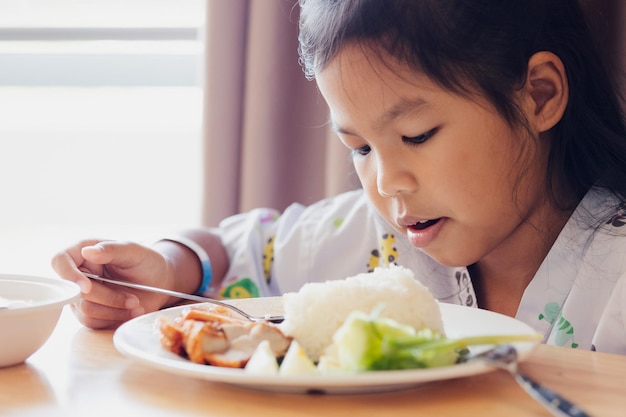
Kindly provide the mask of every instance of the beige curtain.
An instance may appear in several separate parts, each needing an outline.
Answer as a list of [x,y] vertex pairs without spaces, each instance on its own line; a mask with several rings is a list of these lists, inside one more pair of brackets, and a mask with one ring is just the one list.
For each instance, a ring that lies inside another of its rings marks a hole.
[[224,217],[257,207],[271,207],[281,210],[293,202],[307,204],[358,186],[347,151],[327,128],[328,110],[313,81],[306,80],[299,64],[297,50],[298,10],[295,0],[207,0],[204,137],[204,175],[203,224],[214,227]]

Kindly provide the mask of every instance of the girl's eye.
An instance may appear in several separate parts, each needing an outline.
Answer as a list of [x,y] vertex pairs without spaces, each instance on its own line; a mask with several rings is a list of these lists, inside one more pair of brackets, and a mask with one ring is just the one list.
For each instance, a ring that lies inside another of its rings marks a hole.
[[416,145],[423,143],[432,137],[438,130],[438,128],[435,128],[418,136],[412,137],[403,136],[402,139],[405,142]]
[[351,151],[353,157],[356,156],[363,156],[367,155],[370,151],[371,149],[369,145],[365,145],[361,147],[356,149],[353,149],[352,152]]
[[[433,136],[437,132],[439,128],[438,127],[419,135],[414,137],[402,136],[402,141],[408,143],[412,145],[417,145],[421,144],[425,142]],[[361,156],[365,156],[369,154],[372,148],[368,145],[363,146],[355,149],[352,149],[351,153],[352,157]]]

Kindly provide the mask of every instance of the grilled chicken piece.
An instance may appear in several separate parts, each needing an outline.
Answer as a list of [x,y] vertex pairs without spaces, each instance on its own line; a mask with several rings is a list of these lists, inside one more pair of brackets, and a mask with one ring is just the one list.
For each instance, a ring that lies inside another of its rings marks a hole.
[[232,311],[224,307],[218,305],[205,308],[195,307],[184,310],[181,314],[181,320],[189,319],[192,320],[216,322],[221,323],[231,323],[248,322],[248,320],[244,320],[243,318]]
[[161,318],[159,324],[162,346],[178,355],[188,357],[192,362],[225,367],[243,368],[246,364],[259,344],[264,340],[268,340],[276,357],[283,357],[291,342],[291,338],[284,335],[275,324],[264,322],[252,322],[233,315],[228,309],[218,306],[207,309],[196,307],[186,310],[177,318],[173,320]]
[[160,318],[158,324],[159,329],[161,333],[161,337],[160,340],[163,347],[168,350],[178,355],[182,356],[186,356],[183,344],[183,333],[179,324],[174,321],[162,318]]

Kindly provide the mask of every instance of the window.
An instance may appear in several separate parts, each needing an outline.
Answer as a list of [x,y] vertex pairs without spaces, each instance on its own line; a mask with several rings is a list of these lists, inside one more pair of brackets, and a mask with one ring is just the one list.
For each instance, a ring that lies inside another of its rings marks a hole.
[[200,224],[201,193],[202,37],[205,12],[204,0],[3,0],[0,4],[0,193],[0,272],[51,274],[49,262],[53,253],[82,238],[92,237],[133,239],[147,242],[165,233]]

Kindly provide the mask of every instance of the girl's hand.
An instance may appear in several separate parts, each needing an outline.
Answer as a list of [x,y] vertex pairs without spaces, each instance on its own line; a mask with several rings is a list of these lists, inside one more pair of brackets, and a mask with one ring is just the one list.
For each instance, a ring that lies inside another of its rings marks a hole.
[[81,287],[81,300],[72,306],[75,314],[85,326],[96,329],[113,328],[134,317],[157,310],[174,301],[166,296],[93,281],[84,276],[80,271],[85,271],[106,277],[170,289],[174,287],[174,274],[173,269],[164,256],[151,248],[135,243],[129,242],[94,240],[84,240],[57,254],[52,260],[52,267],[62,278],[75,282]]

